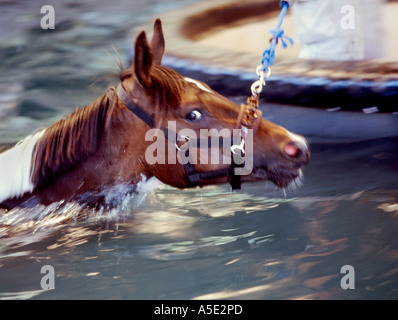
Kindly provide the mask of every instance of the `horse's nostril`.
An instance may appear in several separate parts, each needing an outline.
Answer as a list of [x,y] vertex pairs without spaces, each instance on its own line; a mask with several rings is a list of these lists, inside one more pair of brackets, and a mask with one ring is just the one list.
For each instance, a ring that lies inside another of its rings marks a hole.
[[300,153],[300,148],[294,143],[289,143],[285,145],[284,151],[286,155],[292,158],[298,157]]
[[309,153],[308,146],[306,143],[298,142],[291,142],[287,144],[286,144],[284,148],[284,153],[287,158],[293,160],[298,164],[304,164],[308,162],[309,158]]

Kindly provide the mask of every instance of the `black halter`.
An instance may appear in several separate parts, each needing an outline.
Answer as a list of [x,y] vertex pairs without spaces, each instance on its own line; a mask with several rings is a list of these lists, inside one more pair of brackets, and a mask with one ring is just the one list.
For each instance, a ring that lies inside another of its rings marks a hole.
[[[235,168],[243,167],[244,163],[239,164],[235,163],[234,158],[231,151],[231,167],[207,172],[198,172],[196,169],[194,164],[189,161],[184,166],[186,176],[189,187],[195,187],[200,185],[202,181],[224,177],[228,177],[232,189],[241,189],[241,180],[240,175],[235,175]],[[154,118],[132,100],[130,96],[126,92],[121,83],[116,87],[116,93],[119,98],[126,107],[151,128],[156,128],[156,123]],[[163,131],[167,139],[170,139],[169,134],[172,133],[176,138],[178,135],[169,129],[160,125],[159,129]]]

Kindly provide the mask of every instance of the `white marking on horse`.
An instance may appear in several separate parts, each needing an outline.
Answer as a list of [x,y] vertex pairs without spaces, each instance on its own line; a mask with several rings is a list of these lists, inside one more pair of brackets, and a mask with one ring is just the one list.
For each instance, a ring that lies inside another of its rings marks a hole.
[[290,138],[295,142],[303,144],[304,146],[308,146],[307,141],[301,136],[293,133],[289,131],[287,131]]
[[32,162],[34,157],[33,153],[34,147],[46,130],[41,130],[27,137],[19,142],[12,148],[0,154],[0,202],[11,198],[20,196],[27,192],[33,191],[34,187],[31,178],[31,172],[33,167]]
[[213,91],[212,91],[208,88],[203,85],[203,84],[196,80],[186,77],[184,78],[187,82],[195,84],[198,88],[204,91],[211,93],[213,93]]
[[279,126],[280,128],[284,130],[293,142],[300,143],[307,147],[308,147],[308,144],[305,138],[301,136],[291,132],[285,128],[281,126]]

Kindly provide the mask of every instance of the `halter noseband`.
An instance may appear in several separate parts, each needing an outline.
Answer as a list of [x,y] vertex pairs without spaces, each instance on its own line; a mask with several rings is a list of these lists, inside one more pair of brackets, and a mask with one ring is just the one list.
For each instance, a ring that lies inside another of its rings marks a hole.
[[[241,182],[240,175],[235,175],[235,168],[243,167],[244,163],[238,164],[234,161],[234,156],[238,152],[235,150],[240,150],[243,155],[244,153],[244,146],[247,128],[244,124],[244,120],[247,120],[247,105],[241,105],[241,111],[238,118],[238,123],[242,123],[242,141],[240,145],[231,145],[231,167],[207,172],[198,172],[196,169],[194,164],[190,161],[184,164],[184,168],[189,188],[190,187],[195,187],[200,185],[203,180],[210,180],[223,177],[229,177],[229,181],[232,189],[241,189]],[[116,93],[118,97],[126,107],[151,128],[157,128],[164,132],[166,138],[170,140],[169,134],[171,134],[175,137],[178,137],[178,134],[163,126],[156,127],[156,123],[154,118],[132,100],[130,96],[126,92],[121,83],[116,87]],[[256,119],[257,115],[251,114],[252,120]],[[175,144],[177,151],[185,151],[181,149]],[[188,142],[189,142],[189,138],[185,137]]]

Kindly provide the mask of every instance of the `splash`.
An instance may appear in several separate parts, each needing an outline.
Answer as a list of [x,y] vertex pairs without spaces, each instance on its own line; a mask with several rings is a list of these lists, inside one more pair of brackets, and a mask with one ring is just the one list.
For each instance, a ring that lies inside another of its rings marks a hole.
[[32,208],[15,208],[11,210],[0,210],[0,238],[7,238],[17,234],[30,232],[30,234],[52,229],[65,224],[86,221],[90,222],[109,221],[117,221],[127,217],[144,204],[147,194],[160,186],[161,182],[154,178],[147,179],[144,175],[142,181],[133,187],[128,182],[106,187],[99,193],[85,193],[84,199],[103,197],[104,204],[96,208],[89,207],[83,202],[70,201],[72,202],[59,201],[46,206],[44,205],[38,205]]

